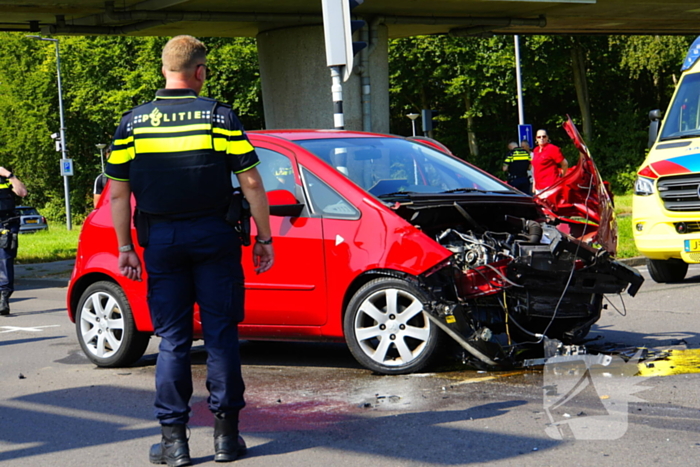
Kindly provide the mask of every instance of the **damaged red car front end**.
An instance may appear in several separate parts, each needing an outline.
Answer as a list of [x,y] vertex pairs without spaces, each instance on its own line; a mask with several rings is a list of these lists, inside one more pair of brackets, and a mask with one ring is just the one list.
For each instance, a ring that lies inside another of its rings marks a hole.
[[[617,244],[617,233],[611,195],[608,191],[585,144],[570,119],[563,125],[579,152],[579,161],[556,184],[532,198],[540,210],[540,217],[505,213],[501,225],[494,225],[494,217],[501,213],[491,211],[491,218],[474,216],[477,210],[465,204],[455,203],[457,210],[468,224],[455,225],[435,234],[439,242],[454,253],[451,268],[442,270],[440,279],[432,277],[437,297],[432,308],[433,321],[461,345],[469,358],[490,366],[513,365],[515,351],[523,346],[539,345],[546,339],[557,339],[566,344],[581,344],[594,323],[599,320],[605,294],[619,294],[626,291],[634,296],[644,280],[636,270],[613,259]],[[452,296],[443,283],[454,282],[455,292]]]

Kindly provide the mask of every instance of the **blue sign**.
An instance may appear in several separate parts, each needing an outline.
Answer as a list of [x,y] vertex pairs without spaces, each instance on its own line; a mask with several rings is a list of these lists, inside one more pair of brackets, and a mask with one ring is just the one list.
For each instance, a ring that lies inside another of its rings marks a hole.
[[74,175],[73,170],[73,163],[72,159],[61,159],[61,176],[70,176]]
[[533,132],[532,125],[528,124],[518,125],[518,144],[520,144],[523,140],[527,140],[531,148],[535,147],[534,146],[534,137]]

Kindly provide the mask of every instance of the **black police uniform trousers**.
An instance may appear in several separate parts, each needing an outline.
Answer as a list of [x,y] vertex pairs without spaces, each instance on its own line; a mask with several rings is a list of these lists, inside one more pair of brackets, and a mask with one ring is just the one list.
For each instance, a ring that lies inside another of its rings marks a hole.
[[529,176],[525,175],[526,176],[516,177],[509,179],[508,183],[512,186],[518,189],[524,193],[532,196],[531,189],[531,185],[530,181]]
[[156,336],[162,337],[156,368],[156,388],[155,415],[162,425],[185,424],[189,419],[189,402],[193,391],[190,356],[193,333],[193,307],[195,302],[199,305],[205,345],[208,354],[206,386],[210,394],[208,401],[209,408],[213,413],[236,419],[244,404],[244,384],[241,373],[238,336],[238,324],[243,318],[244,288],[240,241],[233,227],[218,215],[193,219],[161,222],[151,225],[148,244],[144,252],[145,267],[148,274],[148,302]]
[[19,231],[19,222],[16,218],[8,222],[6,220],[15,217],[15,211],[0,211],[0,228],[10,230],[10,235],[7,240],[8,246],[5,248],[0,248],[0,292],[5,292],[10,296],[14,290],[14,260],[17,254],[17,235]]

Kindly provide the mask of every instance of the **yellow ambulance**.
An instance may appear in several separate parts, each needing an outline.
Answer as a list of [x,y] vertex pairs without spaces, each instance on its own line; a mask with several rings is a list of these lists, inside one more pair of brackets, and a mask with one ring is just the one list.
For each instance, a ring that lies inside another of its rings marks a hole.
[[686,275],[689,263],[700,263],[700,59],[700,36],[691,46],[681,69],[682,75],[662,122],[660,110],[652,110],[649,115],[651,122],[649,133],[650,152],[638,171],[634,189],[632,227],[636,245],[640,253],[646,257],[650,275],[657,282],[681,282]]

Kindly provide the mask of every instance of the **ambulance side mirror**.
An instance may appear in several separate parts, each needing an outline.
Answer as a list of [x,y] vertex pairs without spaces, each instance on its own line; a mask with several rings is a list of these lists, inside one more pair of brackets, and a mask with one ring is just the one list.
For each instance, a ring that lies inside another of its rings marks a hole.
[[650,125],[649,129],[648,146],[650,148],[653,146],[657,138],[660,125],[660,121],[662,117],[661,110],[655,109],[649,112]]

